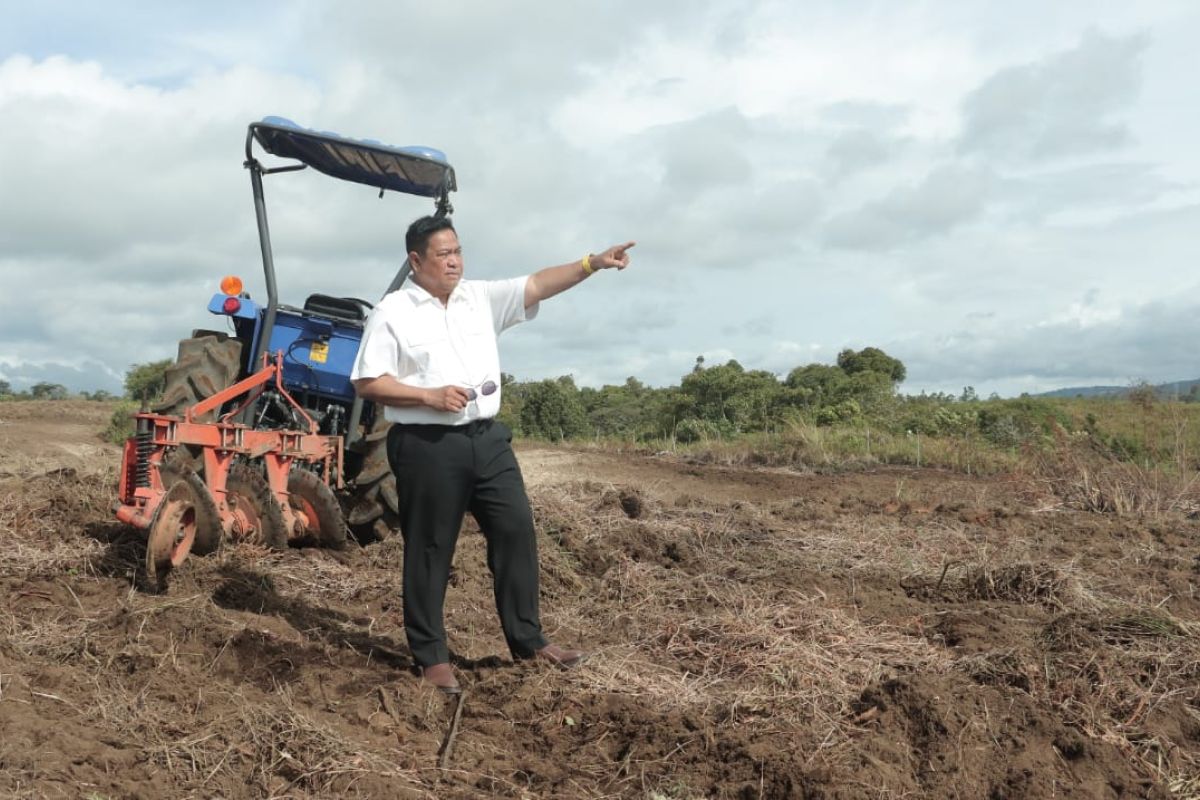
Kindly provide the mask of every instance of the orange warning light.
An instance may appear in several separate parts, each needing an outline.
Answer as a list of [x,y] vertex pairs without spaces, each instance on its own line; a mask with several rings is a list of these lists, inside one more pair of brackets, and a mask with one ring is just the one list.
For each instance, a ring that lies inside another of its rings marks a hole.
[[240,277],[233,275],[228,275],[223,277],[220,283],[220,289],[225,295],[234,296],[240,295],[243,289],[243,283]]

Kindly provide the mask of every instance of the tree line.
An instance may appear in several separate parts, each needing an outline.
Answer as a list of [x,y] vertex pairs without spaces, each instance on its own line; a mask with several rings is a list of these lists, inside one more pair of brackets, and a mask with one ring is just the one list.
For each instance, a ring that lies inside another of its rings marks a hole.
[[49,382],[37,382],[25,390],[14,390],[10,381],[0,379],[0,401],[11,400],[59,400],[78,399],[94,401],[110,401],[120,399],[115,395],[103,389],[92,392],[84,391],[73,393],[62,384]]
[[500,417],[520,435],[555,440],[611,437],[636,440],[669,439],[683,443],[713,438],[731,438],[742,434],[772,431],[802,418],[823,425],[863,421],[893,403],[907,372],[902,362],[875,347],[859,350],[843,349],[834,365],[813,363],[795,368],[782,378],[769,371],[746,369],[736,360],[709,366],[703,356],[698,357],[692,370],[676,385],[654,389],[632,376],[622,384],[579,388],[571,376],[525,382],[503,375],[503,406]]
[[[1060,405],[1043,398],[980,399],[972,387],[965,387],[960,395],[938,394],[901,395],[898,390],[908,371],[900,360],[875,347],[841,350],[833,364],[811,363],[796,367],[783,376],[764,370],[748,369],[736,360],[709,365],[702,355],[676,385],[653,387],[632,376],[616,386],[578,387],[571,375],[524,382],[507,373],[502,376],[503,402],[499,417],[520,436],[550,440],[615,439],[639,442],[668,441],[683,444],[789,430],[799,425],[853,427],[905,436],[977,437],[1000,446],[1015,446],[1045,433],[1054,424],[1074,428]],[[132,365],[124,377],[124,401],[113,415],[112,439],[124,438],[130,410],[160,398],[171,359]],[[71,395],[59,384],[37,384],[26,393],[13,393],[7,382],[0,381],[0,398],[65,399]],[[96,400],[114,400],[110,393],[101,391],[74,396]]]
[[132,365],[124,376],[123,394],[119,396],[103,389],[73,393],[64,385],[51,382],[36,382],[26,390],[16,391],[9,380],[0,379],[0,400],[60,400],[77,399],[100,402],[120,400],[152,400],[160,396],[165,386],[165,371],[173,362],[172,358]]

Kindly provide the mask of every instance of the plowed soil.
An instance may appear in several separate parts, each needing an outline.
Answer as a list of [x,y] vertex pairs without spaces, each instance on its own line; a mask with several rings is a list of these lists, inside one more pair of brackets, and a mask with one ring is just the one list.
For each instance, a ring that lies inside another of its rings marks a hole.
[[1033,480],[884,467],[827,472],[704,463],[669,454],[625,454],[524,444],[519,450],[539,526],[544,624],[554,641],[590,651],[585,665],[570,671],[510,660],[496,622],[482,536],[470,521],[463,530],[446,608],[454,665],[465,692],[460,702],[424,688],[411,670],[400,616],[400,537],[336,552],[307,548],[273,554],[242,544],[188,560],[164,594],[138,588],[143,535],[111,518],[119,450],[98,440],[112,408],[99,403],[0,403],[0,797],[257,797],[518,798],[1200,798],[1200,523],[1180,512],[1124,517],[1072,510]]

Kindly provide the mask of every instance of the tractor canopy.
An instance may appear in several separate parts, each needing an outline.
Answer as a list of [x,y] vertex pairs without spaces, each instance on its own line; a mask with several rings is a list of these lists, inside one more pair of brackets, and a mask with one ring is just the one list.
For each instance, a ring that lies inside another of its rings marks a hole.
[[[269,154],[284,158],[295,159],[329,176],[387,190],[428,197],[444,197],[456,188],[455,174],[444,153],[433,148],[417,146],[396,147],[373,140],[344,137],[332,132],[311,130],[283,117],[270,116],[250,125],[250,133]],[[251,158],[247,141],[247,159]]]

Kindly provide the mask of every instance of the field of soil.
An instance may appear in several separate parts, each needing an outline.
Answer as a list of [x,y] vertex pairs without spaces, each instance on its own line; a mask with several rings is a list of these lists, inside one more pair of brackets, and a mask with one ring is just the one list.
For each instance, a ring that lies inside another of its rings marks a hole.
[[1072,511],[1048,486],[1023,476],[985,478],[892,466],[841,471],[788,470],[527,444],[519,448],[539,528],[544,623],[554,641],[592,653],[576,671],[510,661],[496,622],[482,537],[469,521],[461,539],[446,610],[455,667],[465,692],[459,702],[422,687],[412,672],[400,622],[400,537],[340,552],[301,548],[277,554],[239,545],[188,560],[163,595],[138,589],[141,534],[112,519],[119,450],[98,440],[112,407],[66,401],[0,404],[0,796],[24,798],[335,797],[426,798],[987,798],[1200,798],[1200,522],[1183,511],[1141,516]]

